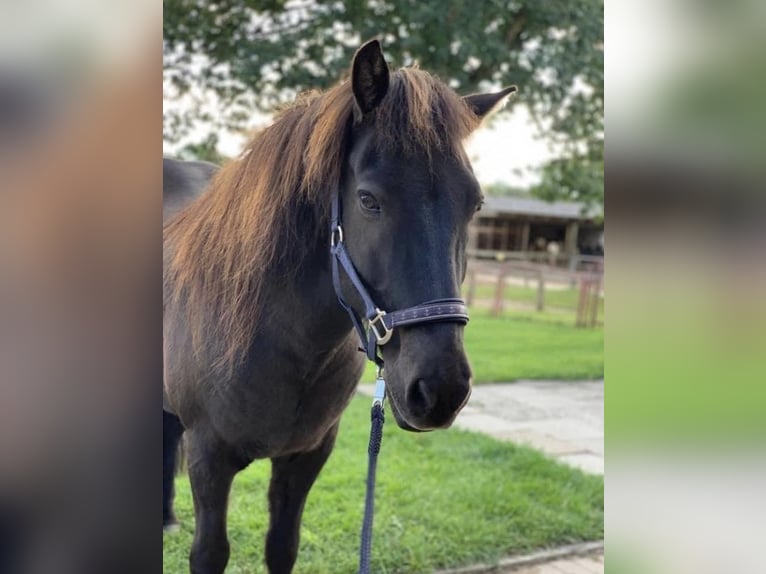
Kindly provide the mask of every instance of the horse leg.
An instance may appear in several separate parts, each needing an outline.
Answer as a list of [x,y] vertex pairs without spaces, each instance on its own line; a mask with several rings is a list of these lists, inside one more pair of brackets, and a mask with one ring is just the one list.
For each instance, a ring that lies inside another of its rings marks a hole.
[[178,417],[163,410],[163,530],[172,531],[178,529],[178,524],[172,508],[174,495],[174,480],[176,471],[179,442],[184,429]]
[[270,524],[266,542],[266,561],[270,574],[290,574],[297,557],[299,542],[301,517],[307,495],[315,480],[330,454],[334,446],[338,425],[336,424],[328,431],[319,447],[314,450],[272,459],[272,473],[269,491]]
[[193,497],[195,517],[195,532],[190,554],[190,570],[192,574],[222,574],[229,559],[229,544],[226,531],[226,518],[229,493],[234,475],[244,466],[237,464],[229,449],[219,441],[204,433],[190,431],[187,439],[188,469]]

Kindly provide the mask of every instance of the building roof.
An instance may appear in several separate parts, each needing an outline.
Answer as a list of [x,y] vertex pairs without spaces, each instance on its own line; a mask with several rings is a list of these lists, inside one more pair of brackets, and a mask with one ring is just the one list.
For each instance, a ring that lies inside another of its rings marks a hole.
[[501,213],[554,218],[572,220],[587,220],[597,215],[597,208],[584,209],[584,204],[577,202],[569,202],[563,201],[549,202],[535,198],[527,197],[501,196],[493,196],[487,195],[482,210],[482,215],[491,215]]

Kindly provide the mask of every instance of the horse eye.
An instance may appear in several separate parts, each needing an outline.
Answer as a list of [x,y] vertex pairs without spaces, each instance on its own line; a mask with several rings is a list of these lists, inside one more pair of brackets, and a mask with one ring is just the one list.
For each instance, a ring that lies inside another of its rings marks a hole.
[[485,202],[483,198],[476,206],[475,208],[475,212],[480,212]]
[[363,208],[368,211],[375,212],[380,212],[380,206],[377,201],[373,195],[367,192],[360,192],[359,195],[360,202]]

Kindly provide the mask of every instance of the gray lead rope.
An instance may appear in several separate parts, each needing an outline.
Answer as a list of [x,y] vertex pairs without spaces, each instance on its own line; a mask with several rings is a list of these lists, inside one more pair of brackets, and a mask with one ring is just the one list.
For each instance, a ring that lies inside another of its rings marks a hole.
[[[377,352],[378,348],[389,341],[396,327],[437,321],[468,322],[468,312],[463,300],[455,298],[434,299],[406,309],[387,312],[380,309],[375,303],[354,266],[344,243],[340,194],[336,192],[332,205],[330,242],[332,257],[332,277],[334,289],[339,303],[348,313],[361,342],[360,350],[364,351],[368,359],[377,365],[378,373],[371,413],[371,430],[368,451],[368,466],[365,508],[361,537],[359,574],[369,574],[374,511],[374,495],[377,460],[381,445],[384,420],[385,383],[383,376],[383,361]],[[341,269],[345,274],[365,305],[364,318],[358,316],[355,311],[344,299],[341,284]],[[364,320],[368,321],[365,333]]]
[[385,382],[379,369],[371,412],[371,429],[368,450],[368,467],[366,488],[364,518],[361,533],[361,540],[359,565],[359,574],[369,574],[370,570],[372,536],[374,512],[374,497],[377,460],[381,445],[384,421]]

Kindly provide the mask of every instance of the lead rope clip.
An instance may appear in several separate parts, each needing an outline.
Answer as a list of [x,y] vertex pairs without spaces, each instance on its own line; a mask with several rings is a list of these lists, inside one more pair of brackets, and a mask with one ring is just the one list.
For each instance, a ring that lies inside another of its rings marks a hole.
[[385,394],[385,381],[383,375],[383,367],[378,366],[377,370],[375,388],[373,396],[373,400],[372,405],[374,406],[377,404],[384,408]]

